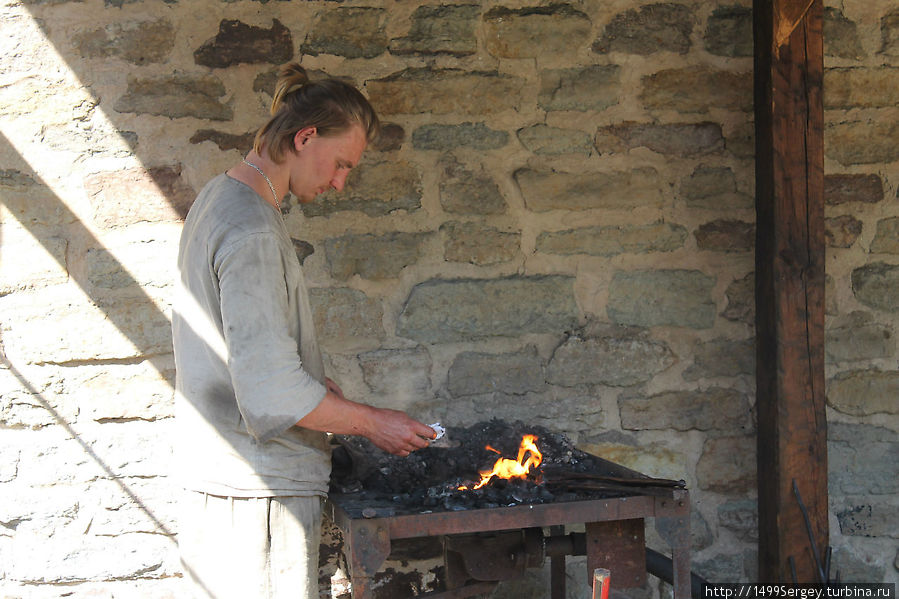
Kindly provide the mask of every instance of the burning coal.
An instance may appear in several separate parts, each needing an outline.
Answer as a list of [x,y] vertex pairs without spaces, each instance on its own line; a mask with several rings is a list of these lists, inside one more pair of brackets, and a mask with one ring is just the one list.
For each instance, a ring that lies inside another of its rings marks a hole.
[[[503,479],[524,478],[528,475],[532,466],[536,468],[542,463],[542,454],[536,446],[537,436],[529,434],[523,436],[519,447],[517,460],[500,457],[494,464],[492,470],[480,471],[481,479],[472,489],[476,490],[486,485],[494,477]],[[501,452],[488,445],[484,448],[502,456]],[[468,485],[458,486],[458,490],[468,490]]]

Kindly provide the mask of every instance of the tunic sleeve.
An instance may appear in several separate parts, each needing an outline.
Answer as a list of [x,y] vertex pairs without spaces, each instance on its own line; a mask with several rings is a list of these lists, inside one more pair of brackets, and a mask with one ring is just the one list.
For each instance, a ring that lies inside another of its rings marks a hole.
[[228,365],[240,413],[249,434],[261,442],[280,435],[314,409],[325,396],[326,388],[303,368],[297,342],[289,335],[290,301],[284,259],[277,239],[273,234],[257,233],[246,237],[220,252],[214,261],[220,291],[223,331],[228,354]]

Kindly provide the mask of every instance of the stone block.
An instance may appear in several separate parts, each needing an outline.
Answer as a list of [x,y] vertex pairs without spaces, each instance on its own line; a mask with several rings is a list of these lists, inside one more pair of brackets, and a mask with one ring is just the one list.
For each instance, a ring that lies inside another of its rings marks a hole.
[[878,369],[842,371],[829,380],[826,393],[828,405],[843,413],[858,416],[866,416],[879,413],[890,414],[899,414],[899,371],[882,371]]
[[841,248],[846,248],[850,247],[855,243],[862,231],[863,225],[862,221],[850,215],[844,215],[825,219],[825,236],[828,247]]
[[870,250],[871,253],[899,254],[899,217],[891,217],[878,220],[875,236],[871,243]]
[[495,180],[487,172],[467,169],[450,154],[442,158],[439,164],[441,171],[439,187],[440,202],[443,210],[451,214],[472,215],[485,215],[502,214],[506,212],[508,207],[505,199]]
[[840,579],[841,583],[867,583],[871,581],[880,581],[885,579],[886,573],[884,566],[877,563],[883,557],[875,550],[875,554],[869,553],[865,548],[855,549],[849,545],[837,547],[833,551],[831,563],[835,565],[839,564]]
[[623,330],[618,332],[613,331],[595,338],[582,339],[578,337],[571,337],[555,349],[547,367],[547,382],[565,387],[587,384],[600,384],[619,387],[631,386],[651,380],[653,376],[665,370],[677,361],[677,357],[666,344],[643,335]]
[[673,110],[683,113],[707,113],[710,108],[747,112],[751,112],[753,108],[752,98],[753,80],[752,72],[734,72],[701,67],[688,67],[660,71],[642,78],[642,90],[638,96],[648,110]]
[[519,256],[521,252],[520,247],[521,232],[505,232],[495,228],[484,226],[478,223],[462,222],[449,222],[441,225],[440,230],[445,234],[444,251],[444,260],[452,262],[468,263],[482,266],[507,262]]
[[692,572],[706,580],[711,581],[717,581],[721,580],[745,582],[749,581],[744,569],[745,563],[745,559],[742,553],[721,553],[704,559],[691,562]]
[[390,407],[402,409],[415,402],[430,396],[430,380],[431,358],[427,350],[423,346],[410,349],[381,349],[363,353],[358,356],[364,382],[372,392],[382,397],[391,398],[394,403]]
[[679,431],[697,430],[708,431],[738,432],[748,428],[750,412],[749,401],[745,394],[733,389],[717,387],[700,390],[669,391],[648,396],[640,394],[628,394],[620,396],[618,402],[621,418],[622,428],[629,430],[664,430],[673,429]]
[[824,176],[824,196],[826,205],[838,205],[850,202],[875,203],[884,200],[884,185],[880,176],[876,174],[833,174]]
[[[40,368],[38,373],[33,368],[23,372],[17,367],[12,368],[0,368],[0,395],[4,399],[0,403],[0,426],[5,430],[39,430],[59,424],[58,418],[71,422],[77,418],[78,407],[67,398],[45,391],[58,381],[54,380],[53,375],[43,372],[51,368]],[[7,349],[7,354],[15,361],[15,346]],[[8,468],[0,467],[7,474],[11,473]]]
[[699,165],[690,175],[681,181],[680,194],[685,200],[688,207],[693,208],[731,211],[735,209],[749,209],[753,207],[754,199],[748,194],[738,192],[735,177],[731,167],[713,167],[705,165]]
[[539,124],[517,130],[518,138],[525,148],[537,155],[554,156],[569,154],[589,155],[593,149],[592,140],[589,134],[582,131],[548,126],[544,124]]
[[233,116],[233,108],[220,100],[226,93],[224,85],[218,78],[211,76],[195,76],[175,74],[167,76],[150,78],[131,77],[128,81],[126,92],[115,102],[113,107],[116,112],[143,115],[165,116],[171,118],[193,117],[213,121],[230,121]]
[[[31,585],[50,584],[58,585],[103,580],[122,580],[140,578],[162,578],[171,576],[180,571],[177,561],[177,551],[172,551],[172,540],[162,535],[133,534],[111,537],[86,534],[54,538],[53,543],[44,537],[37,535],[17,539],[11,570],[13,574],[13,580]],[[108,559],[113,554],[116,559]]]
[[142,289],[150,287],[162,288],[173,286],[176,274],[173,267],[177,262],[177,239],[163,239],[141,240],[135,235],[124,241],[124,245],[116,240],[103,247],[96,247],[88,249],[85,255],[86,281],[93,292],[101,292],[126,290],[137,295],[144,295]]
[[881,34],[882,44],[879,50],[880,54],[893,57],[899,56],[899,9],[895,9],[881,17]]
[[876,262],[854,269],[851,274],[851,284],[853,293],[858,301],[865,305],[876,309],[894,313],[899,311],[899,266],[880,262]]
[[191,144],[200,144],[207,141],[214,143],[218,149],[224,152],[231,150],[236,150],[242,155],[246,155],[253,147],[255,136],[255,132],[249,132],[242,134],[233,134],[226,132],[213,129],[199,129],[191,136],[189,140]]
[[716,279],[697,270],[661,270],[618,271],[614,273],[609,288],[607,312],[613,323],[643,327],[662,326],[675,326],[699,329],[711,328],[714,324],[717,307],[710,295]]
[[701,224],[694,234],[698,249],[731,253],[740,252],[749,252],[753,250],[755,245],[755,224],[736,220],[723,219]]
[[627,253],[639,254],[657,252],[669,252],[683,247],[688,232],[682,225],[668,223],[656,223],[647,225],[630,225],[591,227],[564,231],[540,233],[536,241],[536,251],[545,253],[565,255],[584,254],[598,256],[611,256]]
[[452,113],[484,115],[519,109],[525,81],[520,78],[495,72],[469,71],[452,69],[410,68],[383,78],[366,81],[366,87],[371,102],[380,115],[409,114],[445,114]]
[[510,395],[522,395],[528,392],[542,391],[545,386],[544,364],[535,347],[530,346],[519,351],[496,354],[477,352],[463,352],[457,355],[449,369],[447,377],[447,389],[453,397],[460,397],[498,392]]
[[652,476],[677,480],[686,478],[685,467],[683,461],[684,455],[658,443],[648,443],[638,442],[630,435],[619,438],[611,437],[610,433],[621,433],[614,430],[587,439],[578,443],[578,447],[584,451],[639,472]]
[[720,124],[711,122],[662,124],[627,122],[599,128],[594,138],[595,148],[602,154],[622,153],[638,147],[643,147],[660,154],[681,157],[695,157],[718,153],[724,149],[724,140]]
[[43,227],[32,227],[29,231],[3,222],[2,231],[3,248],[15,248],[15,257],[10,250],[0,251],[0,295],[5,295],[15,291],[65,283],[69,276],[66,256],[68,240],[50,231],[42,231]]
[[476,4],[420,6],[411,14],[411,25],[407,36],[390,39],[389,52],[395,55],[407,55],[411,54],[428,55],[446,54],[459,57],[474,54],[477,50],[477,39],[476,35],[477,19],[480,14],[480,6]]
[[325,255],[331,276],[339,280],[347,280],[356,275],[366,279],[385,279],[397,277],[403,269],[416,263],[424,255],[426,242],[435,234],[425,233],[392,232],[384,235],[374,235],[368,234],[358,235],[350,234],[325,240]]
[[384,25],[386,11],[381,8],[357,7],[339,7],[325,11],[321,11],[315,20],[306,41],[301,45],[301,51],[305,54],[313,55],[328,54],[351,59],[358,58],[374,58],[386,52],[388,43]]
[[341,192],[329,191],[312,202],[299,205],[305,217],[326,216],[343,211],[358,211],[372,217],[383,216],[398,210],[412,212],[421,208],[421,175],[418,169],[410,163],[400,160],[369,163],[363,160],[348,176],[345,189]]
[[856,108],[881,108],[892,107],[899,103],[899,69],[882,66],[876,68],[827,68],[824,73],[824,109],[846,110]]
[[492,8],[483,17],[486,50],[492,55],[499,58],[539,58],[544,60],[549,56],[566,56],[575,48],[580,47],[586,43],[591,30],[591,22],[588,16],[571,5],[559,4],[513,9],[502,6]]
[[525,168],[514,172],[514,178],[520,189],[527,208],[535,212],[544,212],[552,210],[588,210],[592,209],[615,210],[632,210],[639,207],[662,207],[666,202],[658,172],[650,167],[643,167],[628,171],[577,173],[566,173]]
[[631,9],[615,15],[592,45],[592,51],[600,54],[617,53],[648,55],[660,52],[671,52],[685,55],[691,47],[691,35],[695,16],[688,6],[672,3],[656,3],[642,6],[638,9]]
[[537,99],[539,108],[549,111],[601,111],[619,103],[621,68],[617,65],[594,65],[589,67],[547,70],[540,71],[540,80]]
[[85,181],[85,187],[91,202],[94,223],[104,228],[128,225],[143,222],[177,222],[183,220],[195,198],[196,192],[182,179],[182,165],[127,169],[119,171],[104,172],[89,176]]
[[468,122],[456,125],[426,124],[416,129],[412,136],[413,148],[420,150],[439,150],[444,151],[459,148],[469,148],[482,151],[503,148],[508,142],[509,136],[507,132],[490,129],[483,122],[475,123]]
[[30,174],[16,169],[0,169],[0,192],[3,200],[0,204],[0,218],[4,224],[4,232],[12,227],[6,224],[11,216],[26,228],[63,225],[74,221],[76,217],[61,199],[57,197],[53,191],[41,181]]
[[860,497],[858,498],[847,498],[847,501],[851,501],[850,505],[836,512],[841,534],[851,536],[899,538],[899,530],[895,525],[899,520],[899,506],[893,501]]
[[103,479],[91,483],[84,492],[79,494],[79,519],[90,519],[90,533],[99,536],[116,537],[122,535],[135,533],[150,534],[174,534],[178,529],[178,510],[180,498],[178,493],[173,491],[172,482],[160,476],[148,479],[130,479],[123,481]]
[[489,279],[429,280],[415,286],[406,301],[397,323],[397,335],[426,343],[440,343],[480,339],[488,337],[517,337],[530,333],[548,333],[559,334],[572,328],[580,317],[574,294],[572,277],[553,275]]
[[244,63],[262,63],[281,64],[294,58],[293,40],[289,29],[277,19],[273,19],[271,29],[248,25],[238,20],[224,19],[219,23],[219,30],[215,37],[207,41],[194,51],[194,59],[196,64],[213,68],[223,68]]
[[857,24],[845,16],[840,9],[828,6],[824,8],[823,34],[825,55],[854,60],[862,59],[865,55],[858,33]]
[[147,354],[167,354],[172,351],[170,322],[164,312],[148,298],[111,299],[98,306],[84,298],[80,300],[66,288],[53,288],[42,289],[38,298],[29,293],[18,293],[0,298],[0,309],[12,322],[4,331],[4,349],[12,361],[20,360],[26,363],[63,363],[75,360],[128,359]]
[[755,310],[754,273],[750,273],[740,279],[734,280],[727,288],[725,293],[727,300],[727,306],[721,313],[722,317],[729,320],[743,322],[749,324],[754,324],[755,318]]
[[746,160],[753,160],[755,156],[755,131],[753,122],[742,121],[735,123],[731,123],[728,128],[726,140],[726,148],[735,157]]
[[689,381],[694,381],[706,378],[733,377],[751,375],[755,374],[755,338],[737,340],[720,338],[695,344],[693,353],[694,359],[693,364],[683,372],[683,379]]
[[740,540],[753,543],[757,543],[759,539],[758,530],[758,505],[756,500],[736,500],[726,502],[718,507],[717,513],[720,526],[732,531]]
[[825,349],[825,361],[829,364],[844,362],[875,360],[892,357],[896,350],[896,341],[891,328],[874,322],[872,314],[864,312],[853,312],[826,330]]
[[174,363],[160,373],[156,364],[145,361],[137,364],[90,365],[79,369],[78,385],[68,396],[80,406],[80,415],[100,423],[136,420],[153,421],[174,416],[173,392],[175,379]]
[[370,144],[371,149],[378,152],[388,152],[400,149],[406,137],[406,131],[402,126],[395,123],[382,123],[379,132],[375,139]]
[[573,438],[585,433],[595,431],[604,427],[602,406],[598,398],[583,390],[573,389],[554,389],[539,393],[527,393],[523,395],[513,395],[496,392],[483,395],[466,396],[454,399],[450,408],[450,417],[456,425],[465,426],[495,418],[512,422],[518,420],[547,428],[555,432],[568,435]]
[[899,490],[899,446],[896,432],[886,428],[864,424],[851,424],[831,421],[828,425],[828,470],[829,492],[831,496],[852,495],[895,495]]
[[386,335],[382,325],[383,313],[380,304],[360,291],[348,288],[330,287],[326,288],[313,288],[308,291],[312,307],[316,331],[324,344],[356,339],[382,339]]
[[712,438],[705,441],[700,459],[697,464],[696,475],[700,489],[718,492],[737,496],[744,495],[756,488],[756,445],[757,441],[755,436],[730,437]]
[[[700,512],[691,509],[690,516],[690,550],[696,552],[701,551],[709,547],[714,543],[715,539],[707,522]],[[673,539],[673,525],[663,520],[655,519],[655,529],[659,534],[670,546]]]
[[76,33],[72,38],[72,43],[80,56],[87,59],[102,59],[117,58],[136,65],[164,62],[173,50],[175,41],[175,27],[169,19],[156,19],[154,20],[140,20],[121,23],[113,23],[101,28]]
[[899,146],[894,142],[899,134],[899,123],[887,119],[877,121],[860,121],[835,123],[825,126],[824,133],[825,156],[836,161],[843,165],[861,165],[893,162],[899,159]]
[[732,5],[732,6],[717,6],[709,17],[704,35],[704,45],[706,50],[713,55],[729,57],[753,57],[753,21],[751,8],[747,6]]

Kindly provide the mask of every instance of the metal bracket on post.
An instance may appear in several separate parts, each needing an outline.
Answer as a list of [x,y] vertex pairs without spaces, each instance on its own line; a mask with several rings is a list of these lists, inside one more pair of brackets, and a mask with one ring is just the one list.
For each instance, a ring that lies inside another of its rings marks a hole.
[[354,520],[351,524],[348,537],[346,541],[349,547],[347,554],[352,585],[352,599],[370,599],[372,596],[371,579],[379,569],[390,553],[390,539],[387,527],[376,520]]

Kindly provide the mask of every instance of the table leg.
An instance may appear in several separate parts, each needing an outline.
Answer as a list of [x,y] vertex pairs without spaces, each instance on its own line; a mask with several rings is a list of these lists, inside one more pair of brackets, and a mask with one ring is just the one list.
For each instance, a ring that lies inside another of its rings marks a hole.
[[674,599],[691,599],[690,537],[690,515],[660,518],[665,528],[669,531],[672,554]]
[[349,568],[353,599],[372,599],[372,579],[390,553],[390,539],[386,526],[380,525],[374,520],[353,521],[345,541],[348,546],[345,551]]

